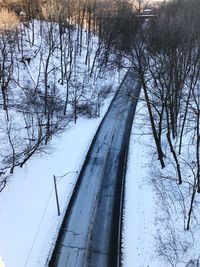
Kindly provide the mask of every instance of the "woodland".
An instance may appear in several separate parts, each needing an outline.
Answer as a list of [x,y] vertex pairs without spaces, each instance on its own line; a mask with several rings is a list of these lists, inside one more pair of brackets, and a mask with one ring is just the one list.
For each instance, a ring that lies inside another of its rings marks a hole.
[[[147,110],[146,120],[150,123],[151,133],[154,140],[153,159],[157,159],[156,163],[158,167],[154,173],[152,180],[163,203],[168,213],[171,208],[178,209],[184,231],[199,225],[200,161],[200,19],[200,0],[185,0],[163,1],[160,5],[151,7],[151,16],[143,16],[145,10],[149,5],[149,1],[141,0],[56,0],[31,0],[1,0],[0,5],[0,133],[3,148],[0,153],[0,191],[2,191],[16,166],[22,167],[33,154],[43,152],[54,134],[63,131],[70,121],[76,122],[79,116],[96,117],[99,112],[99,106],[112,88],[96,86],[97,82],[101,83],[101,79],[110,70],[134,70],[141,85],[142,90],[140,98],[145,103]],[[80,56],[83,60],[83,67],[79,67]]]

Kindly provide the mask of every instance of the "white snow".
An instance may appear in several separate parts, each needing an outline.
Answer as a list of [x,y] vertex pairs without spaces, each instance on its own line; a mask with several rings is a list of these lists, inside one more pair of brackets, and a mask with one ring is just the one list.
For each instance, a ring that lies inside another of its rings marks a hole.
[[[80,118],[76,124],[71,124],[67,130],[60,136],[52,141],[50,154],[43,154],[41,159],[41,155],[32,159],[22,168],[17,167],[12,178],[6,187],[0,195],[0,254],[5,264],[5,267],[20,267],[24,266],[31,267],[40,267],[44,266],[55,241],[57,236],[58,231],[64,215],[66,207],[92,139],[106,110],[109,106],[110,98],[104,107],[101,118],[91,120]],[[53,181],[53,175],[61,176],[68,173],[64,178],[57,178],[57,182],[61,212],[61,216],[57,217],[57,212]]]
[[191,266],[195,267],[199,266],[200,255],[199,251],[200,245],[199,235],[200,229],[198,222],[199,212],[199,206],[195,206],[198,212],[195,213],[195,220],[190,231],[184,230],[184,214],[187,210],[182,203],[182,199],[179,198],[184,195],[188,184],[179,186],[174,178],[159,180],[160,173],[165,177],[175,177],[173,168],[170,165],[161,171],[158,160],[156,160],[154,142],[151,134],[146,107],[141,99],[138,104],[132,130],[130,142],[125,188],[125,198],[123,222],[123,267],[166,267],[173,266],[180,267]]
[[[51,254],[69,200],[91,142],[114,94],[112,93],[101,108],[101,114],[100,118],[92,119],[87,119],[79,116],[76,124],[71,121],[64,132],[54,137],[45,148],[43,153],[36,153],[26,164],[23,168],[17,167],[14,170],[14,174],[10,176],[5,189],[0,194],[0,267],[5,263],[5,267],[45,267]],[[32,28],[25,29],[24,43],[24,47],[27,57],[31,56],[32,59],[29,65],[20,62],[20,53],[16,53],[16,61],[20,66],[20,73],[14,73],[17,79],[24,87],[27,83],[29,89],[34,89],[37,82],[39,87],[43,88],[43,68],[40,69],[40,54],[42,55],[44,62],[46,58],[45,50],[46,51],[45,43],[40,36],[40,22],[34,20],[35,34],[35,43],[32,47],[29,41],[32,36]],[[98,93],[100,89],[105,90],[111,88],[114,93],[124,75],[124,71],[119,72],[113,69],[103,74],[103,78],[99,78],[98,67],[95,70],[94,78],[90,79],[85,62],[86,47],[83,47],[82,55],[77,58],[77,75],[75,82],[80,84],[84,84],[84,97],[93,100],[98,97]],[[12,127],[13,132],[11,140],[16,142],[16,148],[20,151],[22,147],[26,142],[26,136],[23,115],[20,111],[9,109],[10,122],[6,122],[4,111],[0,109],[0,118],[1,126],[6,129],[0,131],[1,147],[1,165],[10,148],[5,135],[9,123]],[[48,78],[50,83],[56,83],[57,93],[65,99],[65,87],[59,84],[58,79],[60,75],[58,71],[55,82],[53,75]],[[20,88],[12,85],[11,89],[13,102],[20,102],[22,98],[22,92]],[[56,176],[61,213],[59,218],[57,212],[54,188],[53,175]],[[51,59],[50,65],[59,64],[59,49],[57,49]],[[94,56],[96,45],[98,41],[97,37],[93,36],[91,40],[93,49],[91,56],[91,63]],[[41,44],[41,52],[34,57],[34,51],[40,46],[36,44]],[[44,31],[48,31],[48,22],[41,22]],[[70,88],[70,101],[73,97],[73,88]],[[68,114],[70,114],[72,108],[70,104],[68,106]],[[54,31],[58,27],[54,24]],[[10,168],[8,167],[6,171],[8,174]]]
[[[79,118],[76,125],[72,121],[68,126],[66,131],[54,138],[43,154],[37,154],[22,168],[16,167],[13,174],[8,181],[6,188],[0,194],[0,267],[45,267],[51,253],[69,200],[92,139],[109,105],[111,98],[106,102],[99,118],[89,120],[85,118]],[[198,259],[200,245],[198,239],[200,233],[199,226],[194,219],[195,228],[193,232],[187,232],[183,230],[182,219],[179,203],[173,203],[171,218],[166,218],[167,209],[162,211],[163,199],[159,199],[159,195],[152,182],[152,174],[160,171],[157,160],[152,163],[152,149],[154,145],[147,120],[146,107],[141,100],[138,104],[132,130],[130,145],[125,188],[126,189],[124,219],[123,224],[123,267],[166,267],[173,266],[167,259],[171,248],[172,254],[180,248],[180,253],[177,257],[177,266],[183,266],[192,259]],[[29,64],[20,63],[22,71],[18,78],[33,89],[37,82],[39,69],[39,57]],[[22,116],[11,110],[10,115],[18,132],[14,131],[13,139],[18,137],[17,149],[22,149],[19,145],[24,136],[20,122],[23,126]],[[106,85],[116,85],[115,77],[121,77],[112,75],[110,70],[106,76],[111,80],[100,79],[96,81],[95,88]],[[160,250],[158,241],[160,237],[166,242],[165,245],[171,246],[170,237],[180,239],[180,244],[175,242],[175,248],[169,246],[165,256],[161,254],[165,252]],[[84,63],[84,50],[83,56],[78,59],[80,73],[76,82],[82,84],[85,77],[87,67]],[[58,192],[61,211],[62,216],[58,217],[57,213],[53,180],[53,174],[57,177]],[[86,95],[90,98],[98,96],[97,91],[93,91],[94,85],[89,79],[86,83]],[[5,131],[1,131],[1,137],[2,157],[7,153],[6,144],[3,139]],[[163,186],[167,188],[173,187],[174,192],[179,189],[174,181],[168,184],[163,182]],[[63,87],[57,82],[58,91],[62,95],[66,95]],[[164,170],[165,175],[173,174],[174,170],[169,167]],[[22,97],[15,92],[20,88],[14,88],[13,99]],[[6,126],[3,112],[0,116],[1,125]],[[171,224],[179,233],[174,232],[169,236]],[[57,53],[52,58],[51,64],[58,63],[56,59]],[[178,246],[184,244],[184,239],[187,250]],[[166,200],[170,199],[170,194],[166,193]],[[27,30],[29,37],[31,39],[31,30]],[[187,191],[187,187],[181,187],[183,191]],[[38,85],[43,86],[42,78]],[[94,46],[98,39],[94,38]],[[31,52],[27,44],[26,50]],[[70,95],[73,99],[73,89]],[[36,30],[38,26],[36,21]],[[177,221],[177,225],[173,224]]]
[[125,206],[123,226],[123,267],[130,267],[134,266],[141,267],[147,266],[156,267],[161,267],[160,263],[155,259],[155,238],[154,238],[156,230],[154,221],[155,217],[156,209],[153,189],[148,181],[148,171],[149,155],[150,149],[148,144],[151,142],[151,136],[149,130],[148,124],[146,125],[142,123],[145,116],[144,111],[143,102],[139,102],[137,106],[136,112],[132,129],[129,151],[128,162],[126,177],[125,192],[126,190],[125,201]]

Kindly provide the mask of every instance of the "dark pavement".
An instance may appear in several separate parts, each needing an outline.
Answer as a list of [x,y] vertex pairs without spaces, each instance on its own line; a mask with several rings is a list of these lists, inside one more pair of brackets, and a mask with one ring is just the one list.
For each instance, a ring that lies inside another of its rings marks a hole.
[[123,188],[126,165],[126,159],[132,123],[140,89],[138,82],[134,76],[133,72],[129,71],[126,76],[115,97],[95,136],[85,162],[65,216],[53,254],[49,266],[54,267],[117,267],[120,263],[120,243],[121,221],[121,214],[123,199]]

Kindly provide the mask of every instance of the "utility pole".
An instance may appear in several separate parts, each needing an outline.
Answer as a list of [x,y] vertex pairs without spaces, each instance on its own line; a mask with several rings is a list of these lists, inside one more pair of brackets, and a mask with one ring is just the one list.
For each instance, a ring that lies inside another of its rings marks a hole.
[[100,117],[100,96],[98,92],[97,103],[97,116]]
[[55,192],[56,200],[57,208],[58,216],[60,216],[60,209],[58,196],[57,187],[56,179],[55,175],[53,175],[54,183]]

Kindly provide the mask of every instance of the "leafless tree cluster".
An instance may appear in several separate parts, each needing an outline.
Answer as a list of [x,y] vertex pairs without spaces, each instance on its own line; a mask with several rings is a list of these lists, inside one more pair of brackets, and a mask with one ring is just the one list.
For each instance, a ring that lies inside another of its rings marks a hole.
[[[105,27],[107,32],[104,36],[110,50],[114,51],[116,62],[120,58],[124,58],[128,60],[138,75],[138,79],[140,80],[148,112],[149,118],[158,158],[162,169],[171,164],[175,170],[175,176],[178,184],[188,183],[189,187],[191,200],[187,202],[187,224],[185,228],[189,230],[194,202],[196,197],[196,193],[200,193],[200,157],[199,153],[200,145],[200,134],[199,130],[200,124],[199,118],[200,114],[200,93],[199,86],[200,78],[199,74],[200,64],[199,27],[199,20],[200,2],[192,0],[188,1],[182,0],[175,0],[165,3],[155,10],[153,10],[153,16],[149,20],[144,20],[141,15],[141,11],[145,8],[147,3],[144,1],[135,1],[130,7],[130,2],[123,2],[110,18],[111,32]],[[122,27],[122,34],[120,35],[120,27]],[[126,46],[123,45],[126,39]]]
[[188,218],[186,229],[189,229],[190,225],[191,215],[196,194],[200,192],[200,157],[199,153],[200,145],[200,137],[199,133],[200,122],[199,118],[200,114],[199,68],[200,60],[199,32],[198,28],[199,22],[198,12],[200,7],[196,1],[175,1],[163,7],[140,35],[139,42],[135,47],[135,55],[137,62],[135,66],[138,72],[142,85],[147,106],[154,139],[156,145],[158,157],[163,169],[170,158],[176,170],[177,184],[190,183],[191,199],[187,216]]
[[[162,202],[162,209],[165,217],[161,217],[159,222],[161,225],[165,219],[168,224],[165,230],[165,234],[159,234],[159,253],[167,259],[171,266],[176,266],[177,263],[184,262],[184,256],[189,248],[194,244],[193,236],[190,230],[191,227],[194,231],[199,224],[199,213],[200,173],[200,133],[199,129],[200,125],[200,77],[199,72],[200,68],[199,21],[200,1],[190,1],[181,0],[179,1],[172,1],[163,5],[149,21],[142,22],[136,37],[132,42],[130,53],[123,55],[131,61],[133,68],[137,71],[143,90],[144,98],[148,112],[149,118],[158,159],[160,163],[161,169],[156,168],[156,172],[152,173],[153,180],[159,200]],[[180,225],[189,232],[183,235]]]
[[42,150],[54,134],[62,130],[67,123],[72,120],[76,123],[79,114],[89,117],[99,116],[99,109],[105,90],[101,92],[99,86],[106,70],[106,64],[102,63],[105,46],[102,39],[94,38],[100,31],[100,27],[96,22],[94,18],[97,14],[96,2],[88,1],[52,1],[8,1],[3,1],[5,14],[13,20],[5,20],[4,24],[0,21],[0,59],[0,94],[1,118],[0,135],[5,144],[4,149],[0,153],[1,163],[0,182],[3,189],[5,185],[7,174],[5,170],[10,169],[11,174],[16,166],[23,166],[32,155]]
[[[190,204],[187,213],[187,229],[189,229],[196,193],[200,193],[200,160],[199,156],[200,132],[199,126],[200,116],[199,70],[200,58],[199,35],[199,1],[193,1],[177,0],[166,3],[154,12],[154,16],[147,22],[140,17],[141,13],[148,5],[148,1],[123,1],[119,0],[85,1],[81,0],[59,1],[6,1],[2,2],[16,12],[17,8],[27,14],[26,18],[19,18],[19,26],[11,31],[1,33],[0,49],[2,61],[0,67],[1,103],[9,123],[9,106],[11,106],[9,94],[13,94],[10,88],[14,85],[20,88],[26,104],[36,106],[40,113],[31,109],[30,114],[37,115],[34,119],[28,118],[32,123],[44,128],[45,136],[43,141],[47,143],[52,130],[51,128],[55,117],[58,121],[67,115],[69,108],[71,116],[76,123],[78,113],[82,112],[91,116],[96,112],[100,94],[91,84],[104,74],[110,63],[110,59],[115,53],[115,64],[121,66],[124,59],[128,60],[138,74],[143,90],[158,157],[162,168],[171,162],[175,169],[178,185],[185,183],[190,184],[191,196]],[[37,66],[35,75],[30,74],[30,66],[37,57]],[[84,55],[85,67],[81,69],[77,63],[79,57]],[[26,84],[22,82],[24,73],[28,73],[29,79]],[[98,42],[94,44],[94,34],[99,36]],[[27,42],[31,51],[31,55],[27,53]],[[34,20],[37,16],[41,18],[40,22]],[[38,122],[38,115],[42,121]],[[7,133],[11,132],[8,126]],[[20,107],[24,114],[24,108]]]

